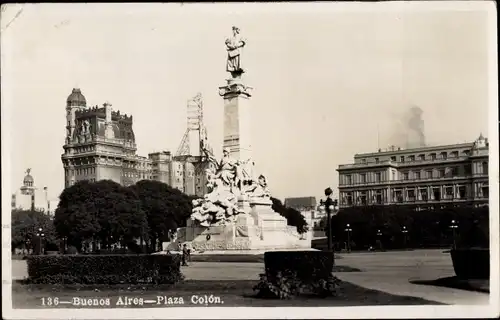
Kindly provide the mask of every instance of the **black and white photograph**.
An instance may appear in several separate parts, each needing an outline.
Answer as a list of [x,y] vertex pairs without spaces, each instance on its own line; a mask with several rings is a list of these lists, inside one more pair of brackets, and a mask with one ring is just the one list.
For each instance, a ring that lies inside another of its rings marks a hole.
[[377,1],[373,2],[221,3],[14,3],[1,5],[2,299],[3,319],[125,319],[158,318],[206,319],[325,318],[498,318],[499,314],[499,210],[497,13],[494,1]]

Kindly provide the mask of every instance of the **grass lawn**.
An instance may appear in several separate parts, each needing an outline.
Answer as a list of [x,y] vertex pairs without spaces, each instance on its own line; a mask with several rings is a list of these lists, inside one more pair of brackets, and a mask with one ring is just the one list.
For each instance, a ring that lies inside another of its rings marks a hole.
[[[400,296],[363,288],[347,282],[341,282],[337,296],[324,298],[304,295],[288,300],[268,300],[255,298],[253,288],[257,281],[251,280],[222,281],[218,280],[211,281],[187,280],[174,285],[151,286],[143,285],[119,285],[115,286],[89,285],[85,286],[69,285],[65,286],[55,285],[23,285],[19,281],[14,283],[12,292],[13,308],[48,308],[42,305],[42,299],[53,298],[57,297],[61,301],[72,301],[74,297],[104,299],[109,298],[111,307],[131,307],[135,308],[148,307],[197,306],[207,306],[202,300],[205,296],[214,298],[214,303],[208,306],[226,306],[230,307],[239,306],[271,307],[288,306],[359,306],[382,305],[418,305],[441,304],[414,297]],[[115,305],[119,300],[124,302],[127,298],[138,298],[139,305]],[[71,304],[59,304],[59,308],[79,308]],[[198,305],[192,302],[193,297],[199,300]],[[145,302],[140,306],[140,297]],[[173,303],[166,306],[165,301]],[[101,305],[93,308],[103,308]],[[161,298],[166,296],[172,299]],[[181,297],[183,304],[180,305]]]

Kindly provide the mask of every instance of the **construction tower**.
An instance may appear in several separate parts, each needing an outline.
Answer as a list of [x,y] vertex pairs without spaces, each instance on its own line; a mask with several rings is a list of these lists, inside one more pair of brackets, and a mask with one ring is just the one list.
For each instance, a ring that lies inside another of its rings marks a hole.
[[207,132],[203,122],[203,103],[202,96],[199,92],[195,97],[189,100],[187,104],[187,127],[185,133],[173,159],[180,170],[180,177],[176,178],[181,182],[183,186],[181,190],[188,194],[203,196],[206,192],[206,182],[205,171],[209,165],[206,158],[201,149],[202,144],[211,151],[208,143]]

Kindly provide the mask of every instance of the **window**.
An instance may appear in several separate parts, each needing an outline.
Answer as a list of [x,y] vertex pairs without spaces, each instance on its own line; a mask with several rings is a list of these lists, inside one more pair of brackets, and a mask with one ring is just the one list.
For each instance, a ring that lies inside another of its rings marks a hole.
[[486,198],[490,197],[489,196],[489,187],[487,186],[483,186],[481,189],[481,197]]
[[360,198],[360,204],[362,205],[366,205],[367,203],[367,198],[366,191],[362,192],[361,191]]
[[381,180],[381,174],[380,172],[376,172],[375,175],[375,182],[380,182]]
[[427,170],[425,173],[426,178],[428,179],[432,179],[432,170]]
[[408,201],[414,201],[416,200],[415,195],[415,190],[407,190],[407,195]]
[[441,200],[441,194],[440,187],[435,187],[434,186],[433,191],[434,200],[439,201]]
[[445,169],[439,169],[438,173],[439,171],[439,176],[437,177],[442,178],[445,176]]
[[425,159],[425,154],[421,154],[420,153],[419,158],[420,161],[424,161]]
[[390,160],[395,162],[396,160],[396,156],[391,156]]
[[353,183],[352,182],[351,175],[346,175],[345,178],[345,184],[349,185]]
[[395,190],[394,193],[394,198],[395,202],[399,202],[399,203],[403,202],[403,197],[402,190]]
[[482,165],[482,173],[486,175],[488,174],[488,164],[487,162],[483,162]]
[[376,191],[375,199],[375,203],[378,204],[382,204],[382,192],[379,190]]
[[362,164],[366,163],[366,159],[361,159],[361,163],[364,163]]
[[366,175],[367,174],[364,173],[360,174],[360,183],[366,183]]
[[414,160],[415,162],[415,157],[416,156],[413,155],[409,156],[409,161],[413,162]]
[[445,189],[445,195],[447,199],[452,199],[453,197],[453,187],[449,186],[446,186]]
[[421,176],[420,171],[416,171],[418,172],[414,172],[414,179],[416,180],[420,180],[421,178]]
[[441,155],[441,159],[443,160],[447,160],[447,152],[442,152]]
[[453,158],[458,158],[459,156],[459,155],[458,151],[453,151],[452,153],[451,151],[450,157]]
[[409,172],[404,172],[403,175],[403,180],[409,180]]
[[432,159],[433,161],[436,160],[436,155],[437,154],[434,153],[430,154],[431,161]]
[[470,163],[468,165],[467,163],[464,167],[464,174],[467,175],[471,175],[472,173],[472,167]]
[[458,167],[452,167],[451,170],[451,174],[453,177],[458,176],[458,171],[459,173]]
[[427,201],[428,199],[427,189],[420,189],[420,197],[422,201]]
[[458,189],[458,195],[460,199],[462,199],[466,198],[466,187],[464,186],[459,186]]
[[400,157],[400,162],[405,162],[405,157],[403,156]]
[[379,164],[377,163],[379,163],[379,158],[375,158],[375,163]]
[[348,207],[349,206],[351,206],[353,202],[351,201],[353,200],[352,193],[350,192],[348,192],[346,198]]

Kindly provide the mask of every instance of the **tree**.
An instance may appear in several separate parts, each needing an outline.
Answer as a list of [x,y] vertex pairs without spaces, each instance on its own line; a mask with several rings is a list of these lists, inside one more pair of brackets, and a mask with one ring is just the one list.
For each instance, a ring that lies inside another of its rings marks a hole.
[[[11,213],[11,241],[12,249],[21,248],[32,248],[32,246],[37,244],[40,239],[36,235],[41,227],[44,235],[43,240],[46,244],[55,244],[57,241],[54,226],[50,216],[39,210],[30,210],[14,209]],[[26,244],[30,242],[30,246]]]
[[139,200],[136,195],[127,188],[110,180],[102,180],[94,183],[86,181],[81,181],[63,191],[60,196],[60,201],[55,213],[54,222],[58,236],[67,238],[67,243],[74,246],[80,251],[84,242],[100,240],[104,247],[120,240],[126,241],[142,235],[147,229],[146,217],[141,208]]
[[287,224],[291,226],[295,226],[298,233],[302,234],[308,231],[308,225],[304,217],[298,210],[291,208],[285,206],[278,198],[271,197],[272,203],[272,209],[276,212],[287,219]]
[[134,185],[129,187],[139,199],[140,205],[146,216],[149,228],[150,250],[156,250],[159,241],[166,240],[169,231],[174,231],[179,227],[186,227],[186,222],[192,212],[192,203],[193,197],[187,195],[179,190],[168,185],[162,182],[150,180],[143,180],[138,182]]

